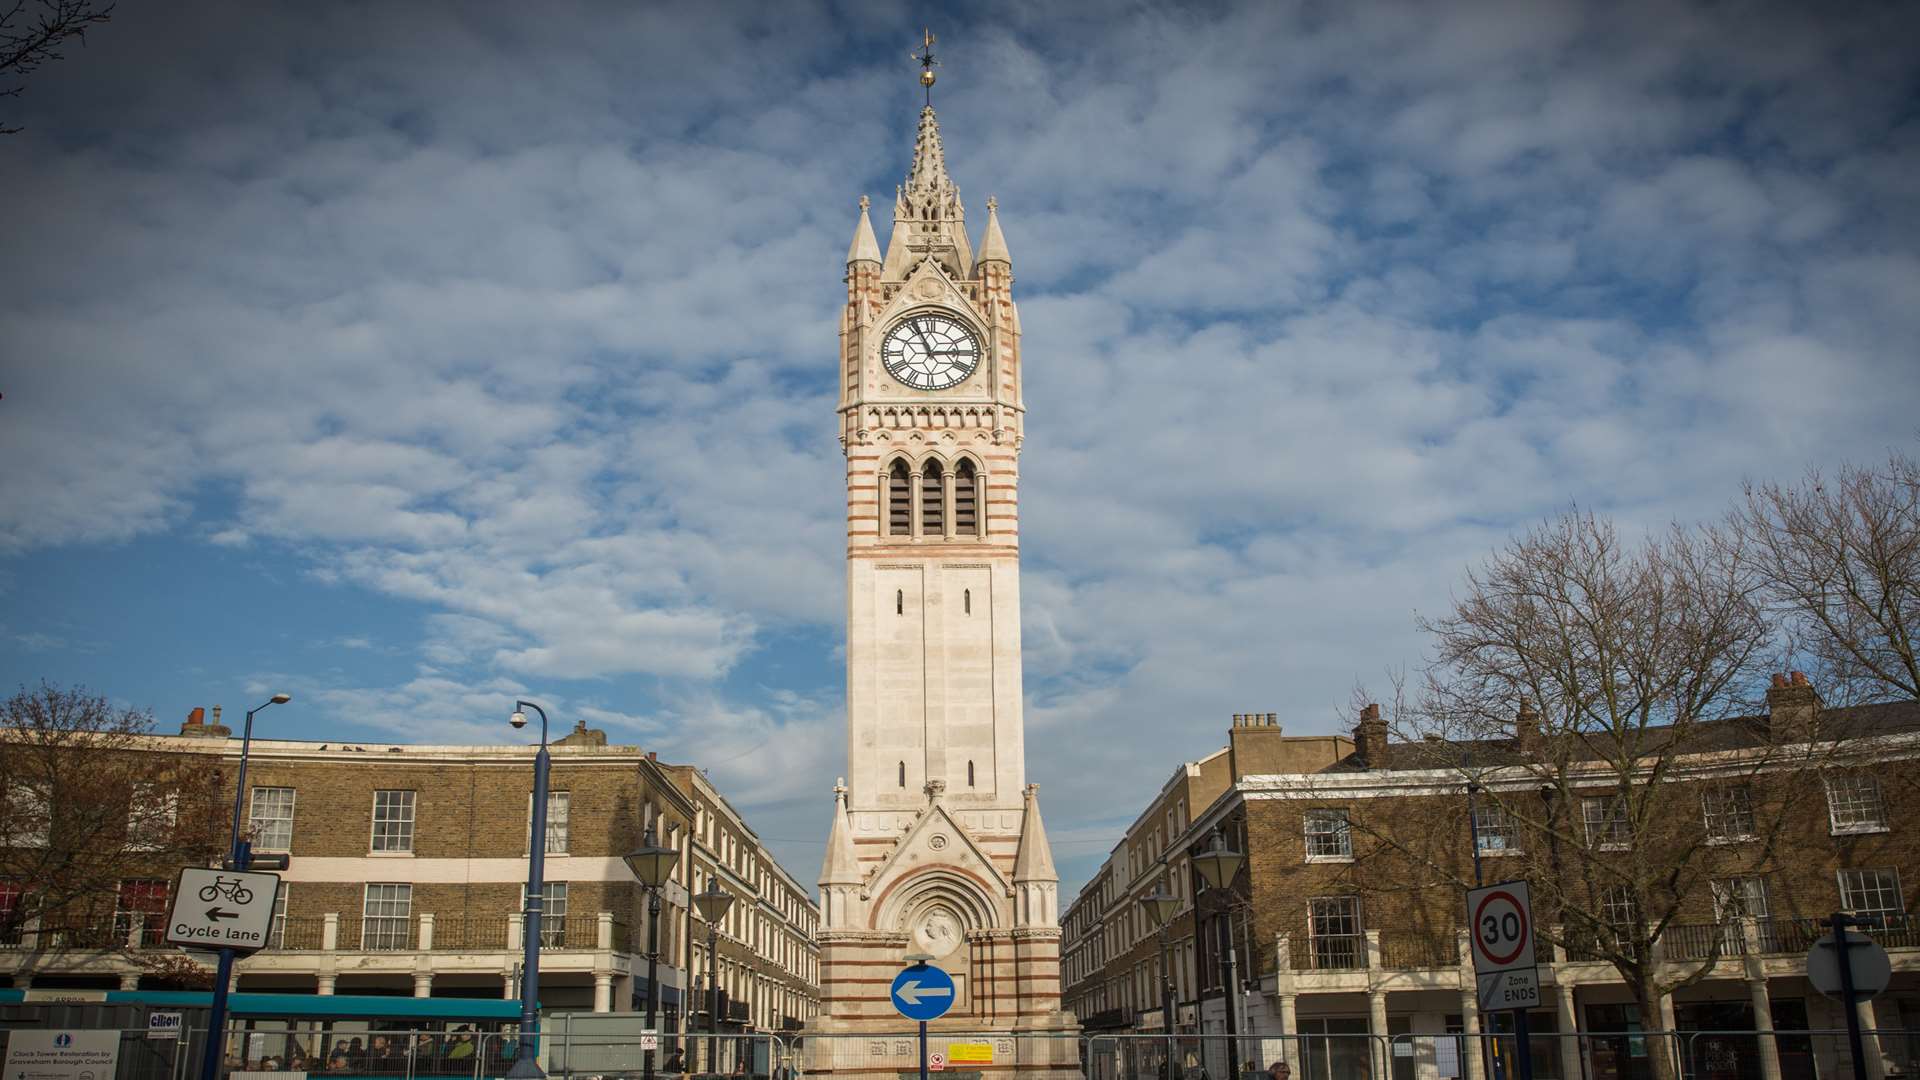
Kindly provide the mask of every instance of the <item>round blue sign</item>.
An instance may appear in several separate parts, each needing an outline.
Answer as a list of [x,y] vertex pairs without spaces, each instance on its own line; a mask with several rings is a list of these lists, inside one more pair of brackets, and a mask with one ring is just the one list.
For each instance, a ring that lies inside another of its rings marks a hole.
[[955,997],[955,985],[951,976],[940,968],[924,963],[908,967],[897,975],[891,985],[891,998],[895,1008],[906,1019],[917,1021],[930,1021],[945,1015],[953,1005]]

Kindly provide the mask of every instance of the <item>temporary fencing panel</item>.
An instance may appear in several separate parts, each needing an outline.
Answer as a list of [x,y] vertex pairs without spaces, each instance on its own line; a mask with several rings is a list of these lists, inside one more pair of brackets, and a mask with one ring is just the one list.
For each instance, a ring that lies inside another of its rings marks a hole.
[[[933,1030],[928,1033],[929,1055],[939,1054],[941,1074],[958,1078],[989,1073],[999,1075],[1072,1077],[1082,1075],[1082,1038],[1076,1033],[976,1033]],[[805,1035],[787,1040],[793,1069],[802,1075],[874,1073],[895,1074],[917,1072],[919,1065],[918,1032]]]

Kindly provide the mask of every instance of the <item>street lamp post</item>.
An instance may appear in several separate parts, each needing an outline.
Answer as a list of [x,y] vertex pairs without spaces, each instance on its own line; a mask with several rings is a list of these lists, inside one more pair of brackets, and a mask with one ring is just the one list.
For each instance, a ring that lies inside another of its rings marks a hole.
[[536,1061],[538,1021],[538,969],[543,903],[544,873],[550,758],[547,744],[548,721],[543,709],[535,703],[518,699],[508,722],[518,730],[528,723],[524,710],[533,709],[541,719],[541,741],[535,760],[531,831],[529,839],[529,873],[525,901],[523,973],[521,987],[521,1017],[516,1059],[506,1075],[511,1080],[538,1080],[546,1075]]
[[1209,890],[1215,892],[1221,930],[1219,958],[1226,1018],[1228,1073],[1229,1080],[1240,1080],[1239,1057],[1237,1042],[1238,981],[1231,937],[1232,884],[1245,860],[1244,855],[1228,848],[1223,835],[1216,834],[1212,847],[1192,860]]
[[1141,898],[1141,903],[1157,927],[1161,964],[1161,1002],[1165,1044],[1164,1049],[1165,1063],[1163,1077],[1172,1080],[1176,1048],[1174,1021],[1173,985],[1171,979],[1169,935],[1171,921],[1179,907],[1179,900],[1162,889],[1156,891]]
[[[648,893],[647,980],[647,1011],[646,1028],[657,1042],[658,974],[658,924],[660,909],[660,890],[671,874],[678,857],[676,851],[658,845],[654,827],[649,824],[643,837],[642,847],[624,857],[625,862]],[[655,1050],[650,1047],[644,1051],[644,1080],[654,1080]]]
[[719,923],[729,910],[734,899],[730,893],[720,887],[716,876],[710,875],[707,888],[693,898],[697,908],[709,927],[708,942],[709,964],[708,988],[709,1002],[709,1043],[708,1064],[710,1073],[718,1073],[719,985],[717,971],[717,947]]
[[[221,948],[219,957],[201,1071],[202,1080],[212,1080],[216,1077],[223,1050],[227,1000],[235,954],[231,948]],[[266,702],[245,713],[242,744],[237,776],[235,801],[230,834],[229,860],[234,871],[247,871],[250,861],[250,842],[243,840],[240,831],[242,811],[246,794],[246,776],[250,750],[251,728],[255,714],[272,705],[290,702],[291,695],[277,692]]]

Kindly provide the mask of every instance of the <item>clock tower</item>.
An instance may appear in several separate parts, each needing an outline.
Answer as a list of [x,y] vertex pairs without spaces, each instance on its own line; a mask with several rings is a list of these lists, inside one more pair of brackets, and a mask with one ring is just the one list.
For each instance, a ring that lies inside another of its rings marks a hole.
[[[822,1016],[808,1029],[821,1035],[911,1031],[890,1002],[888,986],[908,955],[924,954],[955,977],[956,999],[941,1027],[993,1037],[997,1062],[1034,1075],[1075,1068],[1074,1040],[1022,1036],[1072,1034],[1075,1022],[1060,1011],[1058,885],[1036,797],[1025,776],[1019,593],[1019,455],[1025,426],[1020,329],[1009,250],[991,197],[977,253],[970,239],[958,187],[948,172],[938,121],[930,104],[920,112],[911,165],[897,192],[884,256],[862,197],[846,268],[847,297],[839,334],[839,437],[846,459],[848,765],[839,785],[821,878]],[[864,1053],[808,1070],[893,1075],[918,1064]]]

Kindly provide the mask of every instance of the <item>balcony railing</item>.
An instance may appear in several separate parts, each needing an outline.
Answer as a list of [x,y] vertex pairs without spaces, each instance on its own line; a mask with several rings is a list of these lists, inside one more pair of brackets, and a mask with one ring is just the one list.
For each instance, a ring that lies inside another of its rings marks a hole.
[[269,948],[287,951],[318,951],[324,947],[324,936],[325,918],[320,916],[287,916],[278,921]]
[[437,951],[494,951],[519,947],[518,923],[506,915],[476,916],[444,915],[436,917],[433,938],[433,948]]
[[1311,970],[1352,970],[1365,969],[1368,965],[1368,948],[1365,934],[1342,934],[1338,935],[1322,935],[1309,938],[1307,942],[1306,959]]
[[[1760,953],[1773,955],[1805,953],[1817,938],[1831,935],[1831,930],[1824,919],[1784,917],[1755,920]],[[1885,948],[1907,948],[1920,947],[1920,918],[1909,913],[1880,916],[1884,926],[1858,928]]]
[[1381,967],[1390,970],[1416,970],[1457,966],[1459,962],[1457,932],[1453,930],[1439,931],[1382,931],[1380,935]]
[[1682,961],[1702,961],[1712,958],[1729,958],[1743,956],[1745,952],[1745,937],[1740,923],[1735,920],[1714,924],[1670,924],[1662,934],[1661,941],[1668,959]]

